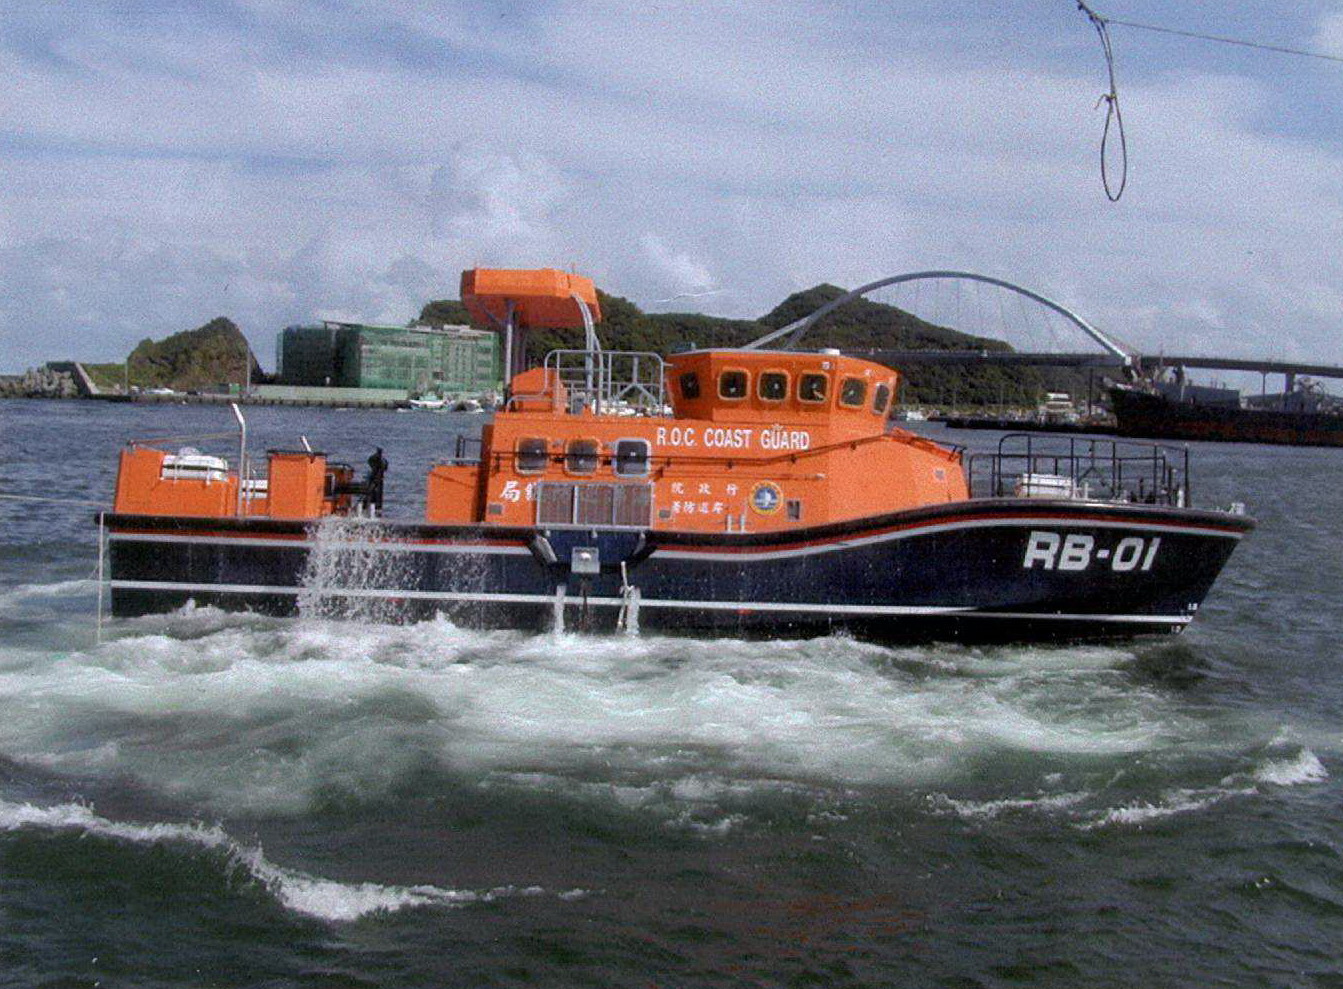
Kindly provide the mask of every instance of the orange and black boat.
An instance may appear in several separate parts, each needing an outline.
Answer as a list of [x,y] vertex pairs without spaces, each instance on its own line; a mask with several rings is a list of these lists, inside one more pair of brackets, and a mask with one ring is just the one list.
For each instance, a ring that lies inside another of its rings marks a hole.
[[[475,441],[459,440],[451,456],[428,471],[425,518],[397,521],[378,514],[354,470],[309,450],[268,452],[262,470],[230,464],[218,457],[134,443],[122,452],[113,513],[105,516],[114,615],[137,615],[196,603],[285,614],[309,605],[408,619],[444,614],[462,624],[524,628],[644,629],[692,633],[797,636],[842,629],[883,641],[934,638],[986,640],[1091,639],[1183,631],[1251,521],[1241,512],[1191,508],[1187,451],[1148,443],[1069,437],[1007,436],[993,453],[972,456],[897,427],[890,418],[898,371],[837,353],[709,348],[672,355],[605,351],[597,337],[600,306],[591,280],[562,272],[473,270],[462,275],[463,303],[502,332],[509,385],[505,403]],[[540,367],[522,368],[528,329],[584,326],[584,348],[550,353]]]

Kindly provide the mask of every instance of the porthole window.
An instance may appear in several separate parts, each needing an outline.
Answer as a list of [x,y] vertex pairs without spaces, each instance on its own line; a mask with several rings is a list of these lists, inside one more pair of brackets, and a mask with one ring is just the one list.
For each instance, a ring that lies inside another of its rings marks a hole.
[[862,379],[854,377],[845,377],[842,382],[840,396],[840,404],[849,407],[862,407],[866,400],[867,385]]
[[679,380],[682,397],[686,399],[696,399],[700,397],[700,386],[697,374],[694,372],[686,372],[681,374]]
[[789,381],[787,373],[774,371],[765,371],[759,376],[757,393],[760,399],[767,401],[782,401],[787,398]]
[[516,468],[519,473],[532,474],[545,472],[548,459],[548,452],[547,441],[542,438],[523,438],[518,441],[516,451]]
[[567,471],[574,474],[590,474],[596,471],[599,461],[599,443],[593,439],[574,439],[569,441],[566,450],[565,466]]
[[741,370],[724,370],[719,377],[719,397],[724,399],[733,400],[745,398],[748,390],[748,376],[746,372]]
[[617,476],[643,476],[648,474],[650,447],[648,441],[640,439],[624,439],[617,441],[615,449],[614,469]]
[[808,403],[817,403],[825,401],[828,391],[828,375],[816,373],[808,373],[802,375],[799,381],[798,392],[798,397],[800,401]]
[[891,390],[889,386],[883,383],[878,385],[875,391],[872,411],[879,416],[885,411],[890,400]]

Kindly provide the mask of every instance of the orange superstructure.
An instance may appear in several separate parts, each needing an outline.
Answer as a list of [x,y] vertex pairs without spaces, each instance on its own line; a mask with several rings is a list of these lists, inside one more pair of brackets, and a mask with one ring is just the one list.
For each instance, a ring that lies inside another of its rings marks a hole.
[[175,454],[138,442],[122,451],[112,509],[120,514],[192,518],[268,518],[284,520],[307,520],[348,512],[359,489],[349,465],[328,463],[324,454],[307,451],[268,451],[266,472],[240,481],[239,474],[222,458],[204,455],[189,447]]
[[[887,417],[898,383],[897,373],[876,363],[837,355],[727,350],[677,355],[665,368],[667,406],[657,415],[631,414],[627,404],[603,411],[600,402],[574,401],[584,390],[565,383],[585,374],[586,368],[537,368],[513,379],[514,401],[483,431],[479,464],[439,466],[430,474],[426,522],[443,524],[469,522],[505,526],[612,524],[655,529],[707,532],[776,530],[846,520],[967,497],[959,454],[890,425]],[[593,377],[606,377],[621,355],[593,356]]]

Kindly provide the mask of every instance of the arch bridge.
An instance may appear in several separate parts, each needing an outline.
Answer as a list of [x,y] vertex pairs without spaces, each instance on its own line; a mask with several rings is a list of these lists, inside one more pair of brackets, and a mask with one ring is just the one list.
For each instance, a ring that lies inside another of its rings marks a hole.
[[1296,375],[1343,379],[1343,366],[1279,361],[1166,354],[1144,355],[1102,331],[1069,308],[1027,288],[1001,279],[967,271],[933,270],[891,276],[873,281],[832,300],[808,315],[745,344],[743,349],[760,349],[774,343],[779,349],[793,349],[805,334],[835,310],[880,289],[918,281],[964,281],[995,286],[1032,301],[1059,315],[1100,348],[1077,352],[1037,352],[973,350],[903,350],[876,348],[845,349],[848,354],[870,358],[895,366],[914,364],[955,365],[983,364],[1118,369],[1133,374],[1148,373],[1164,367],[1198,368],[1286,375],[1289,389]]

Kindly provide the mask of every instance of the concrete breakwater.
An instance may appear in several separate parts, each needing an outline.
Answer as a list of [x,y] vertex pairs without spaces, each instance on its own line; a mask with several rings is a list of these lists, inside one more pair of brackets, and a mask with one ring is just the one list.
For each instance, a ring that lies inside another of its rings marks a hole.
[[130,397],[136,404],[227,404],[233,402],[247,405],[391,409],[405,406],[410,398],[405,390],[387,389],[329,388],[268,385],[256,385],[245,393],[183,393],[141,392]]
[[7,375],[0,378],[0,397],[19,398],[68,398],[85,397],[88,393],[81,388],[75,374],[68,370],[59,369],[54,365],[48,365],[41,368],[31,369],[20,375]]
[[39,368],[30,369],[22,374],[0,376],[0,398],[88,399],[146,404],[227,404],[233,402],[250,405],[370,408],[403,408],[411,397],[405,389],[344,388],[310,387],[258,384],[244,391],[236,386],[229,391],[177,390],[132,388],[128,395],[120,384],[113,388],[99,386],[79,362],[51,362]]

